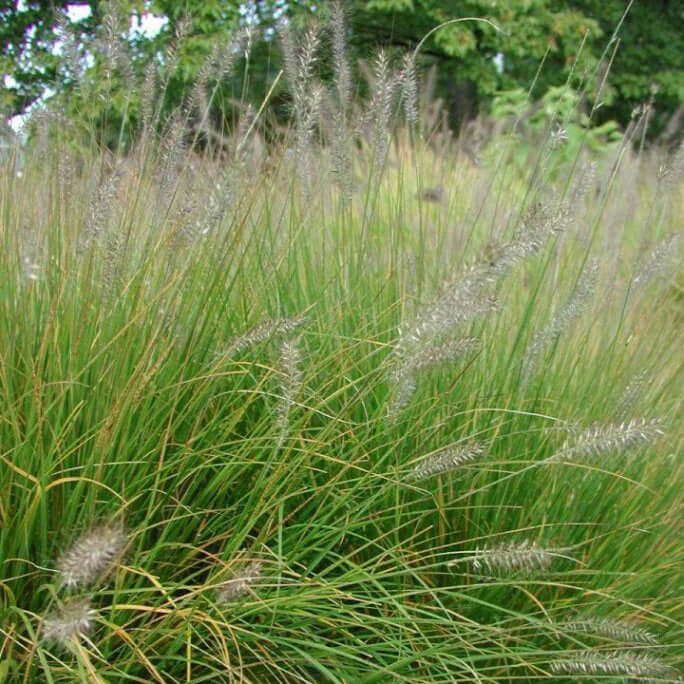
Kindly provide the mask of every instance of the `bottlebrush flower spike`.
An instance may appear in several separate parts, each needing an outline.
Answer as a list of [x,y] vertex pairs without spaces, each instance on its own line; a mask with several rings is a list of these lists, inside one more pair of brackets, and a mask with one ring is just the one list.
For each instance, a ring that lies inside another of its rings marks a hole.
[[595,618],[591,617],[572,619],[559,624],[560,628],[568,632],[591,634],[608,637],[612,639],[629,643],[638,643],[654,645],[658,643],[656,636],[648,631],[623,620],[616,620],[604,618]]
[[263,565],[261,561],[253,561],[247,565],[243,571],[233,579],[226,582],[219,588],[218,595],[219,602],[229,602],[235,600],[249,591],[249,587],[260,579]]
[[68,588],[73,588],[91,584],[106,572],[125,548],[127,538],[122,525],[118,524],[105,524],[93,528],[81,536],[59,560],[58,567],[62,584]]
[[86,634],[91,630],[97,611],[93,609],[88,598],[67,603],[61,608],[59,612],[46,618],[44,622],[44,639],[66,646],[71,642]]
[[619,675],[637,678],[641,681],[651,681],[650,677],[665,678],[669,680],[681,681],[676,671],[669,665],[649,655],[615,652],[604,655],[588,650],[577,654],[576,658],[555,662],[550,666],[553,674],[572,674]]
[[628,422],[592,426],[577,435],[574,441],[566,440],[558,453],[551,457],[552,462],[603,454],[614,451],[624,451],[656,439],[664,434],[662,427],[662,421],[658,419],[636,419]]
[[452,566],[461,563],[468,563],[475,572],[483,571],[490,574],[509,573],[520,571],[530,572],[536,570],[545,570],[549,568],[554,558],[561,555],[568,557],[561,549],[549,549],[542,547],[535,542],[524,541],[517,543],[509,543],[479,550],[470,556],[453,560],[447,565]]
[[408,481],[417,481],[455,469],[482,456],[486,452],[486,447],[480,443],[470,444],[451,447],[447,447],[438,451],[434,454],[425,458],[414,467],[407,477]]

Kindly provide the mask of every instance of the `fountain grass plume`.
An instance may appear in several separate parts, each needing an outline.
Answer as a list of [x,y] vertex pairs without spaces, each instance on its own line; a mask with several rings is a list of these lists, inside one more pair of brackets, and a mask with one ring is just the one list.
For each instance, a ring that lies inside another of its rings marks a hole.
[[43,636],[44,640],[57,643],[66,647],[91,631],[97,611],[92,608],[89,599],[78,599],[66,603],[56,612],[44,619],[43,628]]
[[234,339],[227,349],[222,355],[230,357],[240,353],[251,347],[266,341],[270,339],[290,335],[307,322],[307,317],[302,315],[288,318],[280,318],[267,320],[251,329],[242,335]]
[[523,363],[523,377],[526,382],[535,370],[542,350],[558,338],[576,320],[589,308],[595,291],[598,278],[599,266],[598,261],[594,259],[589,262],[567,304],[554,316],[549,324],[533,336]]
[[233,601],[248,593],[250,589],[262,576],[263,564],[260,560],[255,560],[246,565],[242,571],[236,574],[234,578],[221,584],[217,592],[217,598],[220,603],[225,603]]
[[107,524],[94,527],[78,538],[59,560],[57,566],[60,576],[62,585],[70,589],[90,585],[107,573],[118,558],[123,552],[127,542],[127,538],[122,524]]
[[277,410],[278,440],[278,447],[280,448],[289,434],[290,414],[303,385],[301,366],[303,356],[298,338],[290,338],[285,340],[280,344],[278,367],[282,375],[281,384],[281,399]]
[[454,362],[458,358],[479,348],[481,344],[477,338],[467,338],[459,340],[448,341],[417,347],[408,353],[397,346],[396,353],[400,355],[389,375],[389,381],[392,388],[392,395],[388,407],[388,413],[391,419],[395,419],[398,415],[409,403],[417,387],[417,381],[420,375],[442,364]]
[[628,450],[658,439],[665,433],[662,428],[663,424],[662,419],[648,419],[642,418],[620,423],[594,425],[581,432],[572,439],[567,439],[559,451],[549,460],[554,461],[561,461],[587,458],[613,452]]
[[641,681],[655,681],[665,679],[672,681],[682,681],[677,672],[669,665],[658,659],[646,654],[616,651],[604,654],[589,650],[577,653],[576,657],[557,661],[551,664],[551,672],[556,675],[570,675],[574,674],[589,675],[615,675],[627,677]]
[[636,626],[627,621],[604,618],[587,617],[585,618],[580,617],[560,623],[558,627],[567,632],[582,633],[608,637],[615,640],[630,643],[656,645],[658,641],[655,635],[644,629]]
[[464,563],[469,565],[474,572],[494,575],[548,570],[556,557],[568,557],[563,549],[545,548],[533,541],[524,540],[520,542],[506,543],[491,547],[483,547],[470,556],[455,559],[449,562],[448,566],[452,567]]
[[486,453],[485,445],[477,443],[446,447],[424,458],[411,470],[406,479],[410,482],[421,480],[457,469],[461,466],[480,458]]

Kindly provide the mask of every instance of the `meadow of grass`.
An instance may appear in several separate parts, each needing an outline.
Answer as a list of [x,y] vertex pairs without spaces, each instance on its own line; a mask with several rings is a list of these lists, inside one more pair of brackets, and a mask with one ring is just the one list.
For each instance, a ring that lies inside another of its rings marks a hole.
[[459,141],[421,125],[410,105],[399,122],[396,111],[411,98],[406,61],[395,79],[384,57],[377,60],[373,99],[357,121],[347,97],[342,45],[336,45],[336,115],[325,116],[327,94],[312,84],[304,53],[291,62],[295,127],[281,144],[262,144],[259,116],[244,119],[221,149],[193,150],[184,112],[122,153],[75,145],[63,120],[45,122],[25,150],[20,173],[14,157],[0,168],[0,292],[0,682],[384,682],[679,681],[683,658],[681,500],[682,279],[680,254],[682,152],[635,151],[627,138],[598,155],[565,153],[561,122],[531,145],[522,125],[506,127],[481,144],[478,164]]

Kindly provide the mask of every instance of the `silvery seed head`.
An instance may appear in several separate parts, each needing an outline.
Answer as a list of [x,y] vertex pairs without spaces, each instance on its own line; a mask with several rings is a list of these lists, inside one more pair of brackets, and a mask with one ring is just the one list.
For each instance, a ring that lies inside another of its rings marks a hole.
[[618,651],[605,654],[588,650],[577,653],[576,657],[552,663],[551,670],[554,674],[611,675],[629,677],[636,681],[656,681],[666,677],[669,681],[682,681],[676,671],[666,663],[646,654],[631,653]]
[[615,640],[630,643],[637,643],[654,645],[659,642],[654,634],[627,621],[604,618],[584,617],[580,617],[562,623],[558,626],[565,631],[570,632],[590,634],[608,637]]
[[477,550],[473,555],[452,561],[448,564],[452,566],[461,563],[468,563],[476,573],[493,575],[502,573],[527,572],[538,570],[547,570],[556,556],[565,555],[560,549],[549,549],[542,547],[535,542],[524,540],[522,542],[501,544],[494,547]]
[[307,316],[298,316],[290,318],[284,318],[268,320],[251,329],[242,335],[234,339],[224,354],[228,356],[233,356],[255,345],[275,337],[280,337],[290,335],[303,325],[307,320]]
[[68,588],[74,588],[91,584],[107,572],[111,566],[124,550],[127,539],[122,524],[106,524],[93,528],[81,536],[58,561],[58,568],[61,578],[61,583]]
[[566,440],[560,451],[550,459],[555,461],[583,458],[618,451],[625,451],[650,441],[654,441],[664,434],[662,427],[662,421],[658,419],[636,419],[619,424],[593,425],[576,436],[574,440]]
[[92,608],[89,599],[81,599],[67,603],[56,613],[44,619],[44,640],[52,641],[64,646],[85,635],[91,630],[97,611]]
[[419,462],[412,470],[406,478],[410,481],[416,481],[453,470],[480,457],[485,453],[486,449],[484,445],[478,443],[447,447],[438,451]]
[[281,399],[277,411],[277,421],[279,433],[278,446],[282,446],[289,432],[290,413],[296,402],[297,397],[303,385],[303,378],[301,368],[303,357],[302,351],[297,338],[290,338],[283,341],[280,346],[278,364],[282,376],[281,383]]
[[236,600],[248,592],[251,586],[260,579],[262,572],[262,562],[257,560],[250,563],[238,574],[232,579],[222,584],[218,591],[218,597],[219,602],[228,602]]
[[457,358],[480,347],[480,340],[473,338],[442,341],[435,343],[427,343],[423,345],[413,345],[409,348],[403,347],[401,338],[393,354],[398,358],[388,378],[392,388],[392,394],[388,407],[388,413],[391,420],[395,420],[399,414],[408,404],[417,387],[417,382],[420,375],[444,363],[454,362]]

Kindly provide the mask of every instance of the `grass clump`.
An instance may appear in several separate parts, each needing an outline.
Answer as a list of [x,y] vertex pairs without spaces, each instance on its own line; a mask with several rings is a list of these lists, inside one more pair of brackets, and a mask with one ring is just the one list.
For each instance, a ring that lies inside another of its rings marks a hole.
[[[232,135],[210,129],[203,148],[191,144],[206,92],[195,90],[192,106],[166,117],[149,102],[141,138],[126,154],[102,149],[48,126],[28,142],[20,175],[12,158],[0,168],[0,286],[4,311],[0,323],[0,648],[6,681],[309,682],[502,682],[617,677],[640,681],[676,679],[682,663],[680,498],[681,273],[673,235],[681,221],[680,180],[657,175],[664,163],[658,150],[633,153],[627,139],[595,160],[580,146],[580,160],[526,144],[524,122],[499,131],[480,145],[479,165],[462,151],[469,144],[418,117],[415,53],[396,70],[390,54],[381,54],[371,71],[371,104],[352,101],[341,8],[334,13],[334,93],[317,80],[318,34],[283,37],[293,100],[293,131],[267,145],[263,117],[246,108]],[[634,641],[642,651],[605,651],[597,640]],[[626,460],[604,458],[629,447],[637,457]]]

